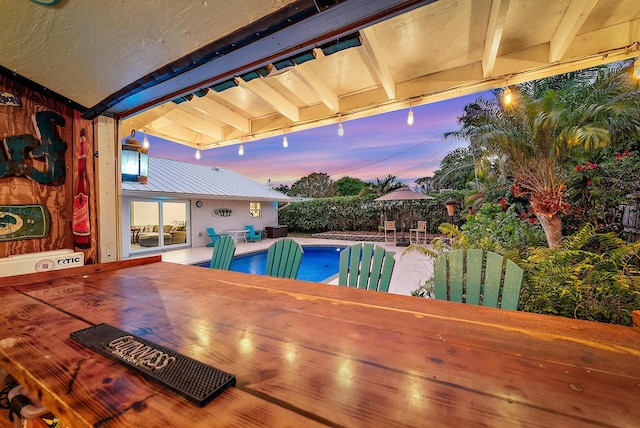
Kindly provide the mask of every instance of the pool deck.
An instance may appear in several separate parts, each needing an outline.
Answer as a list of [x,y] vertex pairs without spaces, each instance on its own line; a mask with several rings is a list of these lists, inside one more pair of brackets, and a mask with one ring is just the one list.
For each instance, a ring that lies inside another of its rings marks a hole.
[[[390,243],[385,245],[382,241],[374,243],[394,252],[396,263],[390,284],[389,292],[394,294],[409,295],[429,278],[432,273],[432,259],[415,252],[403,254],[406,247],[400,247]],[[164,261],[182,264],[190,264],[210,260],[212,252],[212,247],[194,247],[161,253],[162,259]],[[237,243],[236,256],[265,249],[279,239],[267,239],[256,242],[241,242]],[[328,245],[347,246],[357,243],[354,241],[293,237],[293,239],[302,245]],[[329,283],[337,285],[337,278]]]

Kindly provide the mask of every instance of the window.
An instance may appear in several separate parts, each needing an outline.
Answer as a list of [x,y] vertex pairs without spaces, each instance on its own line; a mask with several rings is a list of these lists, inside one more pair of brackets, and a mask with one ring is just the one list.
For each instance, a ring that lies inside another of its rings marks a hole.
[[261,204],[258,202],[254,202],[250,203],[250,217],[256,218],[257,217],[261,217]]

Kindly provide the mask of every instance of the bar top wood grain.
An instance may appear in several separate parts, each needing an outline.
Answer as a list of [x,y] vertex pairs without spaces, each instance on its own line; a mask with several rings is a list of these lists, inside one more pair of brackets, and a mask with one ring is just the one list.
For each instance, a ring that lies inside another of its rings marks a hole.
[[[486,426],[634,426],[640,422],[640,409],[635,400],[640,390],[640,332],[633,328],[353,289],[331,285],[253,275],[161,262],[157,257],[0,279],[0,364],[70,427],[263,426],[315,427]],[[237,384],[201,408],[71,340],[69,333],[104,322],[237,376]]]

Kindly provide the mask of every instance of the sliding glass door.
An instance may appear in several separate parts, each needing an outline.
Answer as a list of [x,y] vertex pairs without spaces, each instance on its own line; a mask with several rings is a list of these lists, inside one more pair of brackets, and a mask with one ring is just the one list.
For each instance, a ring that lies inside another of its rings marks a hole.
[[172,247],[189,244],[188,231],[189,201],[163,201],[135,200],[130,203],[131,252],[144,251],[153,248]]

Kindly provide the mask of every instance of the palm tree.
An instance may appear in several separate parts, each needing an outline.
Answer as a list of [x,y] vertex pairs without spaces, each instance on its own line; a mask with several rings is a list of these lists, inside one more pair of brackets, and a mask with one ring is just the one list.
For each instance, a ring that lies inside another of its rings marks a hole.
[[462,128],[451,135],[469,140],[473,150],[478,150],[484,158],[492,158],[503,174],[514,179],[514,195],[526,197],[545,232],[549,248],[556,248],[562,244],[562,226],[561,215],[569,208],[565,198],[566,185],[565,172],[575,166],[575,157],[581,152],[588,151],[609,144],[615,131],[637,136],[640,129],[640,93],[631,80],[628,67],[603,66],[542,80],[525,83],[513,89],[514,101],[512,106],[505,106],[500,101],[501,91],[494,91],[495,98],[490,100],[481,99],[465,107],[463,116],[458,119]]
[[376,178],[376,183],[369,183],[368,187],[372,193],[376,194],[377,196],[381,196],[391,192],[400,188],[407,187],[407,185],[401,182],[398,182],[396,176],[390,174],[384,178]]

